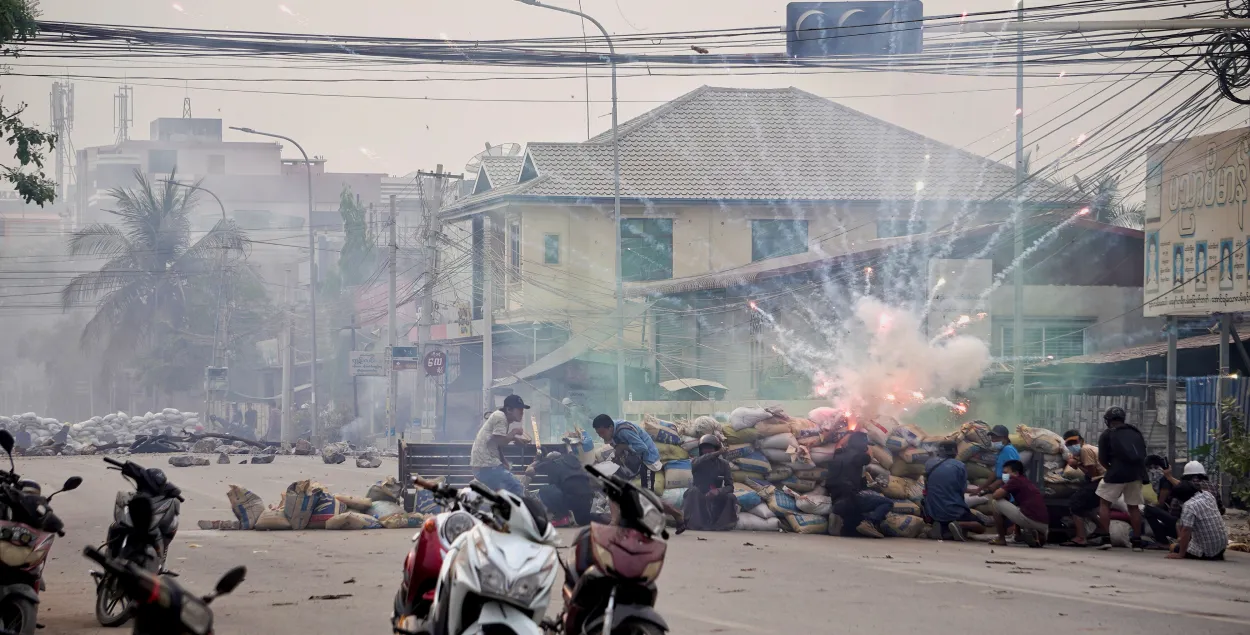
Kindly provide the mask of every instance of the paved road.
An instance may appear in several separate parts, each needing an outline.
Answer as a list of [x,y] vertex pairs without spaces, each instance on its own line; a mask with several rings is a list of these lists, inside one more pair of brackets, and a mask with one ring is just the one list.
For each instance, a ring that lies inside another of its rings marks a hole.
[[[1036,550],[900,539],[876,541],[782,534],[686,534],[673,540],[662,584],[661,610],[677,633],[963,633],[1008,630],[1014,635],[1096,632],[1243,634],[1250,631],[1250,558],[1238,553],[1226,563],[1169,562],[1157,553],[1102,552],[1059,548]],[[230,565],[246,564],[250,571],[243,587],[217,604],[217,633],[354,633],[384,633],[410,530],[272,532],[219,532],[195,530],[197,520],[231,517],[223,495],[231,482],[249,487],[272,503],[291,480],[314,478],[338,492],[362,494],[372,482],[393,472],[393,462],[376,471],[324,464],[301,457],[280,457],[271,465],[228,465],[179,469],[165,466],[169,475],[186,493],[182,527],[170,556],[172,565],[191,589],[207,590]],[[101,540],[111,516],[112,500],[124,481],[95,457],[19,459],[19,472],[48,486],[76,473],[88,479],[82,488],[54,501],[70,535],[55,547],[40,615],[46,635],[118,632],[98,628],[92,615],[93,588],[81,547]],[[309,600],[309,596],[347,593],[352,597],[338,600]]]

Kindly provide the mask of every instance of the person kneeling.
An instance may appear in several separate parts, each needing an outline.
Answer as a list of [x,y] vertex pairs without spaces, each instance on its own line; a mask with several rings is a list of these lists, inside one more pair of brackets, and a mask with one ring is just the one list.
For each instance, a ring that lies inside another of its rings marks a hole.
[[1168,557],[1176,559],[1223,560],[1228,540],[1227,528],[1221,515],[1215,498],[1211,493],[1190,482],[1183,482],[1173,488],[1172,496],[1182,504],[1182,510],[1178,525],[1179,540]]
[[737,525],[737,501],[733,493],[732,465],[721,456],[723,452],[721,441],[714,435],[703,435],[699,442],[699,455],[692,460],[692,486],[684,494],[682,512],[685,528],[704,531],[730,531]]
[[[1016,535],[1031,547],[1044,547],[1048,533],[1049,517],[1043,496],[1034,483],[1024,476],[1024,464],[1018,460],[1010,460],[1003,465],[1003,486],[993,493],[994,517],[999,536],[989,544],[1001,546],[1006,544],[1006,531],[1009,522],[1015,526]],[[1008,500],[1008,496],[1014,499],[1015,504]]]

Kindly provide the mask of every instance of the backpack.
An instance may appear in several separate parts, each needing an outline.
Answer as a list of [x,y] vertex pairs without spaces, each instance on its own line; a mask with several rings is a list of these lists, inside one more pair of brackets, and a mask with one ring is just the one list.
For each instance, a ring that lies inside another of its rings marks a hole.
[[1129,465],[1144,465],[1148,454],[1143,434],[1135,427],[1127,424],[1114,429],[1111,436],[1112,448],[1112,460],[1116,462],[1122,462]]

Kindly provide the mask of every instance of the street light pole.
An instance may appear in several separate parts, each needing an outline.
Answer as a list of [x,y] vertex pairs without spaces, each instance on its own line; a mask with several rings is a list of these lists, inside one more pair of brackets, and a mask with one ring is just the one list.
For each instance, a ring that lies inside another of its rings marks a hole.
[[314,204],[312,182],[312,165],[307,154],[299,143],[287,136],[255,130],[250,128],[230,126],[230,129],[246,133],[280,139],[290,142],[299,150],[304,159],[307,172],[308,206],[308,240],[310,264],[309,290],[310,298],[311,364],[311,434],[314,444],[318,441],[317,367],[316,292],[316,257],[313,209]]
[[[223,247],[219,263],[222,279],[222,292],[219,301],[221,305],[214,333],[212,366],[218,367],[222,365],[218,360],[224,360],[225,354],[219,350],[223,338],[222,331],[228,318],[228,295],[225,291],[227,278],[226,267],[226,251]],[[186,188],[191,190],[204,192],[212,196],[218,205],[221,212],[223,226],[228,221],[224,205],[219,197],[213,191],[198,185],[178,182],[167,178],[164,182],[167,187],[173,186]],[[207,427],[210,423],[210,392],[206,375],[205,382],[205,398],[202,422]]]
[[624,417],[625,385],[625,373],[624,310],[622,270],[620,175],[620,160],[618,130],[617,72],[614,46],[610,35],[600,22],[583,12],[541,3],[537,0],[517,0],[522,3],[577,16],[591,23],[600,30],[609,48],[608,61],[611,69],[612,133],[614,189],[615,277],[615,290],[617,326],[617,352],[616,356],[617,376],[617,404],[620,416]]

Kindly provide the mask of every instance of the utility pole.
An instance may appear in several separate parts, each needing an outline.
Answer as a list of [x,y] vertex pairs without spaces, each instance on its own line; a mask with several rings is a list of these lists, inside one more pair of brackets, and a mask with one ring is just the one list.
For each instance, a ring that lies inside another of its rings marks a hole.
[[[1017,37],[1016,116],[1016,182],[1015,203],[1013,211],[1014,247],[1013,253],[1014,275],[1014,294],[1013,351],[1015,359],[1013,363],[1013,402],[1016,419],[1022,419],[1024,407],[1024,318],[1024,266],[1020,260],[1024,250],[1024,237],[1025,219],[1023,207],[1024,203],[1024,185],[1026,177],[1024,155],[1024,33],[1020,32]],[[1024,0],[1018,0],[1017,20],[1024,23]]]
[[392,359],[391,366],[388,370],[389,384],[387,404],[387,429],[385,433],[389,447],[391,433],[396,429],[396,416],[398,393],[398,371],[394,368],[393,357],[394,348],[398,345],[397,336],[396,293],[397,279],[397,257],[398,253],[396,223],[396,195],[392,194],[389,198],[389,213],[388,230],[389,234],[388,293],[388,319],[389,345],[392,355],[386,356]]
[[1176,459],[1176,408],[1177,386],[1177,349],[1178,343],[1177,318],[1169,315],[1167,319],[1168,352],[1166,364],[1167,371],[1166,388],[1166,398],[1168,410],[1166,416],[1166,422],[1168,427],[1167,438],[1168,464],[1174,464]]
[[[1225,440],[1229,437],[1231,430],[1225,417],[1224,400],[1233,395],[1231,390],[1229,350],[1233,314],[1225,313],[1219,315],[1220,340],[1218,349],[1219,375],[1217,380],[1216,401],[1217,424],[1220,438]],[[1231,474],[1221,469],[1218,481],[1221,500],[1226,507],[1230,502]]]
[[285,322],[280,349],[282,368],[282,406],[281,437],[282,443],[293,443],[296,429],[293,412],[293,395],[294,341],[294,319],[292,271],[289,267],[285,270],[284,291],[284,314]]
[[[423,229],[421,257],[421,268],[418,275],[421,289],[419,303],[418,328],[418,352],[423,361],[430,348],[430,328],[433,312],[433,291],[438,278],[437,265],[437,239],[441,232],[440,210],[448,180],[457,176],[443,173],[443,164],[438,164],[434,173],[417,172],[416,176],[419,190],[422,194],[421,206],[424,217],[421,223]],[[432,396],[437,400],[437,396],[431,394],[431,381],[446,381],[445,375],[433,379],[423,371],[418,374],[416,386],[416,402],[423,429],[433,431],[437,410],[437,403],[431,404],[427,403]],[[433,195],[426,197],[421,179],[431,176],[434,180]]]
[[482,358],[483,412],[494,410],[493,389],[493,260],[492,255],[493,243],[490,214],[483,214],[482,266],[483,266],[483,309]]

